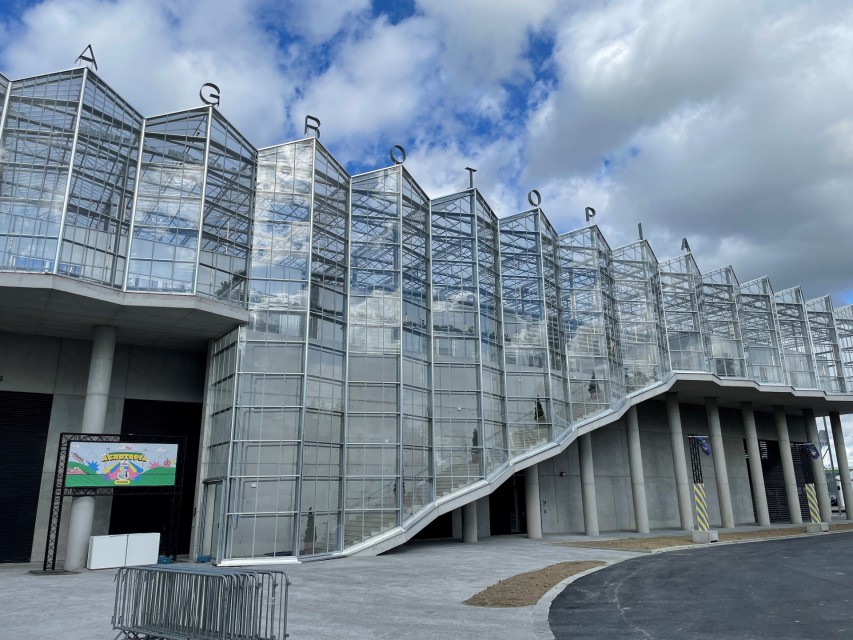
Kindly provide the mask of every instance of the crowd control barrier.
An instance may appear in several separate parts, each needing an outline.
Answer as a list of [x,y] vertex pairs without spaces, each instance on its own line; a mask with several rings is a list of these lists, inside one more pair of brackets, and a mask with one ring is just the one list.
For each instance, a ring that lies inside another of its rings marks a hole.
[[154,640],[283,640],[287,638],[287,609],[289,580],[284,572],[270,570],[224,569],[194,565],[161,566],[120,568],[116,575],[116,594],[112,621],[113,629],[120,631],[115,639]]

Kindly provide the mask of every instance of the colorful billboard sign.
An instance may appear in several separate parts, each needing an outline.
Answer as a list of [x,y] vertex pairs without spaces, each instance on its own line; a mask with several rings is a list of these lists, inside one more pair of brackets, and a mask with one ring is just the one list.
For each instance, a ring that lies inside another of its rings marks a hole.
[[69,446],[68,460],[65,473],[65,486],[71,488],[94,487],[131,487],[173,486],[175,482],[176,465],[178,444],[139,443],[77,442],[72,441]]

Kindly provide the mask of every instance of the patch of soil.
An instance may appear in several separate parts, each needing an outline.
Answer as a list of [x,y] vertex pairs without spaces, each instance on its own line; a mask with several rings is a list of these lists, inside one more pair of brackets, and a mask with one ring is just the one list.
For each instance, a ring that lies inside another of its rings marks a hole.
[[499,608],[531,606],[535,604],[552,588],[563,580],[571,576],[607,564],[600,561],[574,561],[555,564],[539,570],[519,574],[501,581],[474,595],[462,604],[473,606]]
[[[631,551],[649,551],[678,546],[685,546],[694,544],[690,536],[679,535],[681,536],[664,536],[644,538],[627,538],[608,540],[598,540],[558,543],[564,546],[607,549]],[[806,532],[804,527],[794,527],[788,528],[720,533],[719,541],[734,541],[755,540],[802,535]],[[840,527],[847,527],[848,525],[832,525]],[[852,529],[853,524],[849,525]]]
[[558,543],[563,546],[593,548],[633,551],[650,551],[670,547],[687,545],[692,543],[690,536],[658,536],[660,537],[636,538],[624,538],[608,540],[596,540],[572,542]]
[[720,541],[728,541],[751,540],[780,537],[784,537],[802,535],[806,532],[804,527],[791,527],[793,528],[774,529],[754,531],[747,531],[727,533],[720,533],[719,536]]
[[842,524],[830,524],[830,531],[840,531],[853,530],[853,523],[844,523]]

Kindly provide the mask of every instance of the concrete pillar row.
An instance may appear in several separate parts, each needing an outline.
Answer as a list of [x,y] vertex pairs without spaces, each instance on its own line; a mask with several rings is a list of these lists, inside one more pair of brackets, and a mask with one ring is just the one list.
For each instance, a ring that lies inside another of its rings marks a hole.
[[847,520],[853,520],[853,487],[851,484],[850,474],[845,441],[839,413],[837,412],[830,412],[829,414],[833,437],[840,480],[846,511]]
[[[812,469],[821,518],[822,521],[829,523],[832,521],[832,511],[825,472],[822,458],[815,459],[811,458]],[[806,408],[802,411],[806,429],[807,439],[812,443],[820,450],[820,443],[817,425],[813,409]]]
[[585,433],[578,438],[580,467],[582,487],[582,497],[585,534],[589,536],[599,536],[599,529],[594,474],[594,469],[591,433]]
[[462,506],[463,543],[478,543],[478,528],[477,505],[475,501]]
[[790,440],[784,407],[777,405],[773,407],[776,427],[787,500],[791,522],[795,524],[802,524],[802,517],[800,508],[799,497],[790,445]]
[[542,528],[539,485],[538,469],[538,465],[534,465],[525,469],[524,473],[527,531],[528,538],[535,539],[542,539]]
[[722,528],[734,528],[734,521],[729,481],[717,401],[715,397],[708,397],[705,402],[708,424],[711,438],[712,458],[715,472],[718,501],[721,517]]
[[632,405],[628,410],[626,424],[629,465],[632,487],[632,491],[636,529],[637,533],[650,533],[649,522],[641,446],[638,417],[636,405]]
[[679,405],[676,392],[665,393],[667,413],[670,433],[677,494],[681,524],[681,528],[685,530],[694,530],[693,515],[683,436]]
[[757,523],[761,526],[770,526],[770,520],[759,445],[753,408],[751,402],[742,402],[741,410],[747,447],[749,468],[755,509],[757,516]]
[[[99,434],[104,433],[114,357],[117,329],[113,326],[96,326],[94,332],[86,395],[81,428],[82,433]],[[77,570],[85,566],[94,517],[95,504],[94,497],[75,497],[71,505],[66,552],[64,567],[67,571]]]

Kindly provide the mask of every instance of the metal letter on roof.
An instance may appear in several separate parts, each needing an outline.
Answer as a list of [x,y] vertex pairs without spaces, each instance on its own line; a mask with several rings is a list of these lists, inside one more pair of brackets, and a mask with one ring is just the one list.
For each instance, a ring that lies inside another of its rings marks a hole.
[[[218,86],[212,83],[206,83],[201,86],[199,93],[200,100],[206,104],[219,107],[220,102],[220,90]],[[206,93],[205,89],[210,89]]]
[[87,63],[92,66],[94,66],[94,70],[97,71],[98,67],[93,50],[91,44],[88,44],[87,46],[74,62],[76,63],[82,61]]
[[306,115],[304,122],[304,135],[307,136],[309,131],[315,132],[316,139],[320,140],[320,128],[321,122],[317,117],[310,115]]

